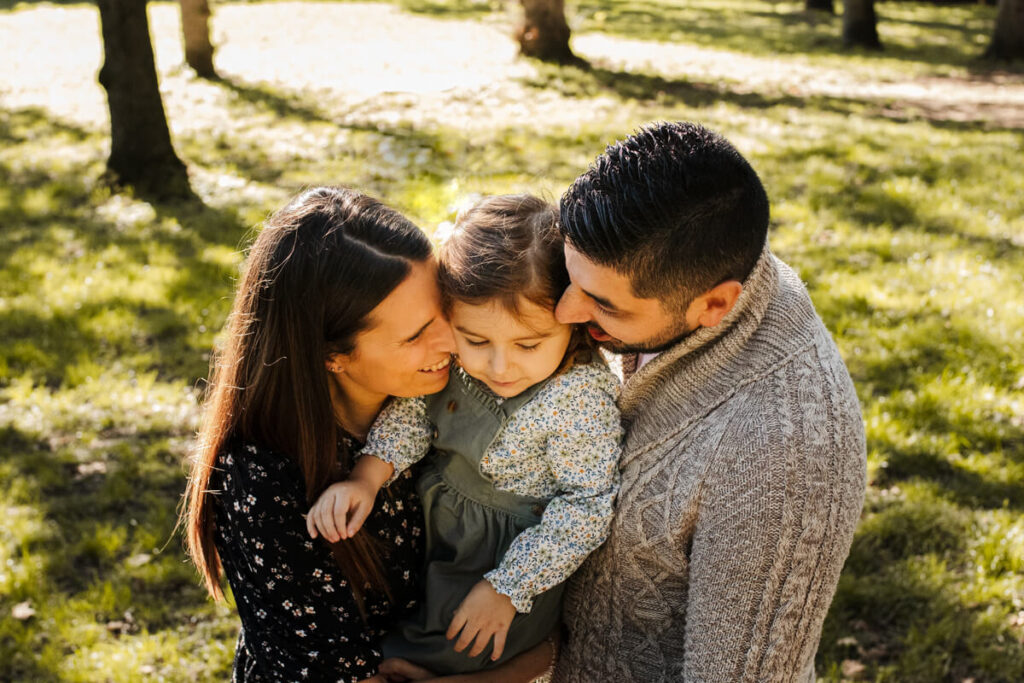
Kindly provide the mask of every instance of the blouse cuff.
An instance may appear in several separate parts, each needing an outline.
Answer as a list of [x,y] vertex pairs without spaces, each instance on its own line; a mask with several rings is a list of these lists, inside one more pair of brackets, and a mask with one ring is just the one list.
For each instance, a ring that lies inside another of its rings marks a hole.
[[484,577],[498,593],[508,596],[511,600],[513,605],[519,613],[529,613],[532,609],[534,596],[522,590],[514,579],[499,567],[485,574]]

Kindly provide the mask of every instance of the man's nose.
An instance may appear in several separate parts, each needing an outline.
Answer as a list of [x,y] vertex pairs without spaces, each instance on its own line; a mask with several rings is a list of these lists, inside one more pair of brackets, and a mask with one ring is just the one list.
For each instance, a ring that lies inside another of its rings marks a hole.
[[570,284],[565,290],[556,307],[555,312],[555,317],[560,323],[569,324],[587,322],[591,320],[586,304],[586,300],[580,289],[575,284]]

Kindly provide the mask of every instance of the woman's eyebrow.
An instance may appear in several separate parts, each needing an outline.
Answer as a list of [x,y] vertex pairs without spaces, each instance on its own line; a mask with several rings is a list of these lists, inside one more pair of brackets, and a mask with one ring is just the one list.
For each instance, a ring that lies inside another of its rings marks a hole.
[[432,318],[423,325],[423,326],[410,335],[405,338],[406,342],[414,339],[424,332],[434,321],[437,318]]

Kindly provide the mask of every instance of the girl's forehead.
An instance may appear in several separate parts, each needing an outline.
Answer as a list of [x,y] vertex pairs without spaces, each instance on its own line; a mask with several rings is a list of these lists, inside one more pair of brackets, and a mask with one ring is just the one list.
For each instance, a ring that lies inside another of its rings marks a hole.
[[518,302],[518,311],[514,314],[499,300],[495,299],[481,304],[473,304],[457,301],[452,304],[451,319],[452,324],[463,331],[484,335],[493,338],[508,338],[512,339],[545,336],[559,330],[563,326],[555,319],[553,310],[539,305],[522,297]]

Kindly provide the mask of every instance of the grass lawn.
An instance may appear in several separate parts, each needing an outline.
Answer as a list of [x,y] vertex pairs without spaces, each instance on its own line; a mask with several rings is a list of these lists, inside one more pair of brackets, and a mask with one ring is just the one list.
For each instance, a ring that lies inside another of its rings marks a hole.
[[[838,52],[838,19],[806,17],[798,5],[757,0],[587,0],[570,7],[571,20],[595,67],[511,67],[498,87],[397,99],[386,93],[343,104],[324,89],[233,77],[217,85],[192,81],[170,66],[161,70],[177,150],[189,166],[199,199],[189,203],[155,204],[108,191],[99,182],[109,143],[103,125],[55,114],[47,105],[8,104],[7,86],[0,84],[0,511],[0,681],[224,681],[230,668],[238,622],[231,607],[208,602],[172,531],[184,480],[183,462],[195,431],[209,351],[226,315],[246,242],[265,215],[307,184],[341,182],[376,194],[431,231],[476,194],[531,190],[555,198],[603,147],[648,120],[700,120],[732,140],[760,172],[773,203],[772,246],[802,274],[858,385],[868,435],[869,487],[864,515],[824,630],[817,665],[822,680],[1011,682],[1024,680],[1024,132],[991,107],[964,112],[953,97],[934,101],[842,95],[795,80],[696,79],[658,67],[625,69],[615,55],[594,55],[600,46],[662,40],[705,57],[714,47],[769,73],[783,65],[814,78],[841,71],[857,86],[934,82],[968,98],[981,83],[1024,90],[1019,74],[994,72],[974,59],[986,42],[994,8],[881,3],[883,55]],[[402,0],[418,21],[462,21],[460,32],[501,23],[489,3]],[[7,4],[0,11],[0,28],[54,7]],[[269,4],[215,6],[215,20],[243,16]],[[90,5],[69,5],[76,22],[95,15]],[[155,43],[178,40],[154,21]],[[170,16],[174,7],[159,3],[152,12]]]

